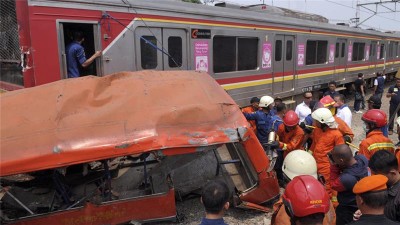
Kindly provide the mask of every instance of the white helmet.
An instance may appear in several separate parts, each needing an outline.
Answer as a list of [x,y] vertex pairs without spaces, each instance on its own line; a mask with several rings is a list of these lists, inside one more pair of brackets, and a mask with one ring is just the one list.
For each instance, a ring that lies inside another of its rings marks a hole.
[[262,97],[261,97],[259,105],[259,107],[267,107],[271,104],[274,103],[274,99],[270,96],[264,96]]
[[315,160],[313,156],[307,152],[303,150],[295,150],[291,152],[285,157],[285,158],[283,162],[282,170],[285,175],[291,180],[295,177],[301,175],[310,175],[318,179],[317,172],[317,165]]
[[336,121],[335,120],[333,116],[331,111],[329,109],[325,108],[319,108],[314,111],[311,116],[313,116],[311,117],[321,123],[326,124],[332,123]]

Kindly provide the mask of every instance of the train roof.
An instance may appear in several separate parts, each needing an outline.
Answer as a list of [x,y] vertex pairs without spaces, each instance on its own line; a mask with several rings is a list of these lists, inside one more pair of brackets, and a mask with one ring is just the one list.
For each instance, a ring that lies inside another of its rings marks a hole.
[[0,164],[0,177],[15,174],[59,167],[127,155],[142,153],[161,149],[163,154],[168,150],[173,150],[175,154],[182,154],[187,149],[201,150],[202,146],[207,146],[240,141],[238,130],[244,132],[249,125],[236,103],[214,79],[204,72],[184,71],[147,71],[123,72],[103,77],[90,76],[63,80],[41,86],[5,93],[0,96],[2,118],[0,146],[1,151]]
[[257,11],[229,8],[210,6],[206,5],[182,2],[170,0],[157,0],[151,1],[143,0],[123,0],[119,1],[111,0],[29,0],[30,4],[37,5],[47,5],[55,7],[75,8],[97,10],[110,10],[123,12],[142,13],[147,13],[152,14],[152,10],[157,10],[160,14],[171,12],[184,15],[185,14],[189,14],[201,17],[202,16],[211,16],[218,21],[223,21],[224,19],[239,20],[243,22],[250,20],[253,22],[265,23],[266,22],[275,25],[287,25],[302,28],[312,28],[349,33],[368,35],[379,37],[400,39],[400,34],[396,33],[387,33],[376,31],[338,25],[296,18],[287,17],[258,10]]

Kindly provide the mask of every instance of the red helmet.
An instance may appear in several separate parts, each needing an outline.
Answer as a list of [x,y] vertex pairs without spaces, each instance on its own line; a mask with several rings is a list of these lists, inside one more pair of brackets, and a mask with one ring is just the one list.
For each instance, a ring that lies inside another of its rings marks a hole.
[[387,116],[385,112],[381,110],[377,109],[371,109],[364,113],[362,117],[362,120],[368,123],[370,123],[374,124],[376,128],[384,127],[387,123]]
[[299,118],[297,114],[292,110],[290,110],[286,112],[283,118],[283,121],[284,125],[291,127],[297,125],[299,122]]
[[328,96],[323,96],[325,97],[321,98],[319,102],[322,103],[325,108],[329,108],[329,107],[334,105],[336,103],[334,99],[329,95],[326,95]]
[[289,182],[282,197],[284,203],[288,213],[290,217],[304,217],[312,214],[321,213],[328,213],[330,206],[330,198],[322,184],[318,180],[313,177],[309,175],[299,175],[301,176],[296,176],[293,180]]

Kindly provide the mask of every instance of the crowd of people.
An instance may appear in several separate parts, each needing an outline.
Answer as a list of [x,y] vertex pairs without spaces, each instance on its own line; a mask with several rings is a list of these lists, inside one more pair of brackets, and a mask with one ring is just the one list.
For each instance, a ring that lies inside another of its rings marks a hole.
[[[336,91],[336,82],[329,82],[329,89],[320,100],[313,100],[313,92],[307,92],[303,93],[304,100],[294,110],[288,110],[280,98],[275,99],[270,96],[256,97],[252,98],[250,106],[242,109],[244,115],[251,125],[258,139],[264,148],[277,152],[276,157],[272,159],[280,186],[285,189],[283,196],[274,206],[273,225],[295,224],[330,224],[334,225],[355,224],[400,224],[400,128],[397,129],[399,141],[396,145],[387,137],[393,133],[395,117],[400,124],[400,76],[396,76],[396,84],[389,87],[385,97],[390,98],[389,117],[381,109],[385,77],[378,73],[374,83],[374,92],[365,105],[366,88],[362,73],[358,78],[354,83],[354,104],[353,112],[346,103],[345,96]],[[222,218],[224,210],[228,210],[229,204],[229,191],[225,184],[224,188],[228,195],[217,199],[216,194],[222,191],[220,183],[214,181],[206,185],[202,197],[202,201],[206,209],[206,215],[201,224],[226,224]],[[357,147],[352,143],[354,136],[352,129],[352,113],[362,113],[363,129],[365,133],[356,135],[365,137]],[[269,133],[276,132],[276,139],[271,141]],[[219,209],[210,211],[210,204]],[[211,193],[215,194],[211,198],[206,196]],[[354,152],[349,146],[358,150]]]

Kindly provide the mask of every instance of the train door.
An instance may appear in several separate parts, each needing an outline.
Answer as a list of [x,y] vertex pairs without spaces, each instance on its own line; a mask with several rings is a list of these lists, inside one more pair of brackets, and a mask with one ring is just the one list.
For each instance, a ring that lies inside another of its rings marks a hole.
[[[97,50],[101,50],[101,42],[99,34],[99,28],[97,22],[78,22],[62,21],[58,21],[58,33],[59,53],[60,63],[61,79],[68,78],[67,71],[67,67],[66,48],[70,43],[74,41],[74,33],[80,32],[83,36],[84,40],[81,45],[84,47],[85,53],[87,59],[93,55]],[[97,59],[92,64],[85,68],[80,67],[80,76],[93,75],[102,76],[101,64],[101,60]]]
[[274,50],[273,77],[273,94],[278,95],[282,93],[290,92],[294,90],[295,69],[294,62],[294,36],[284,35],[276,35],[275,38]]
[[345,73],[347,66],[347,40],[345,39],[337,39],[335,53],[335,69],[334,78],[331,80],[339,81],[343,80],[345,77]]
[[371,41],[370,47],[369,58],[370,62],[372,66],[370,67],[370,71],[375,71],[377,60],[377,41]]
[[185,30],[181,29],[153,28],[146,28],[140,27],[135,30],[136,50],[137,70],[153,69],[154,70],[167,70],[188,69],[187,52],[187,39]]

